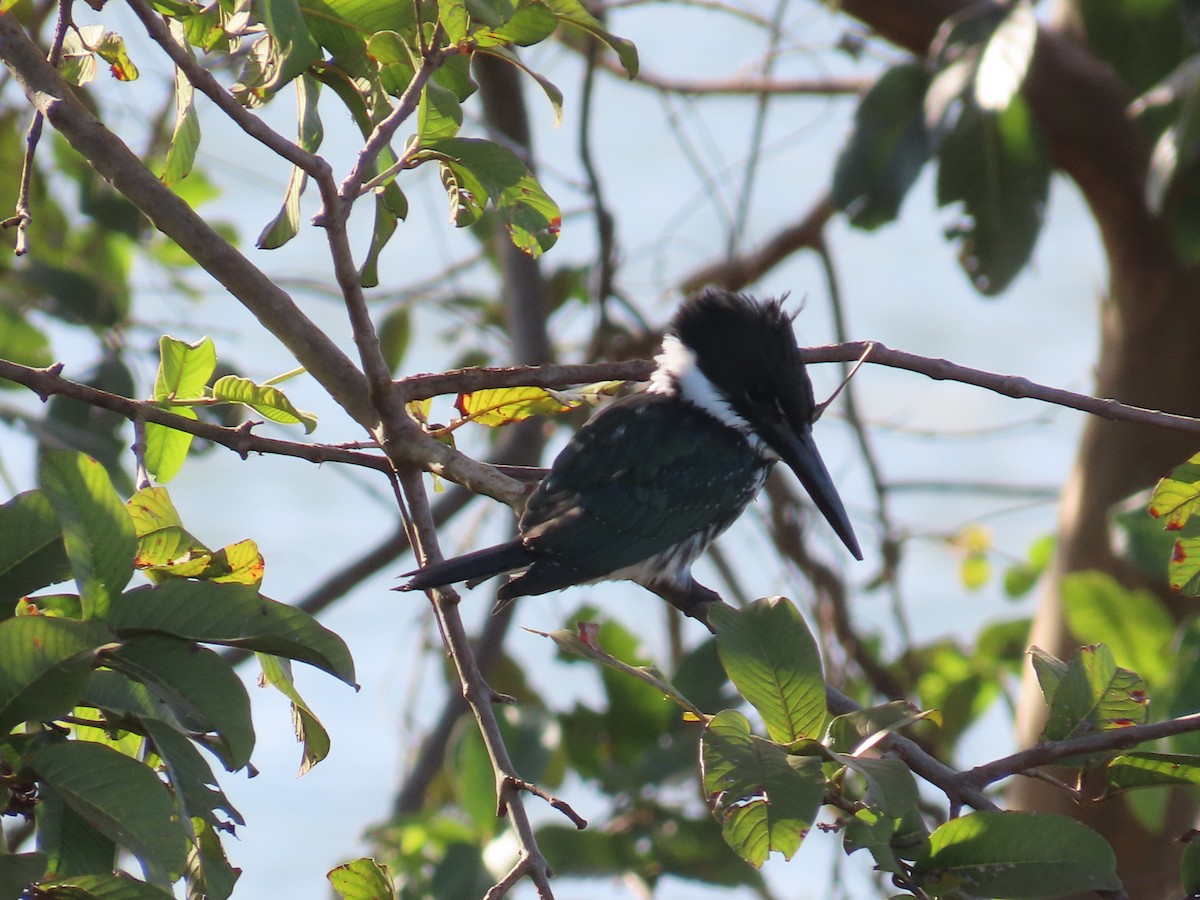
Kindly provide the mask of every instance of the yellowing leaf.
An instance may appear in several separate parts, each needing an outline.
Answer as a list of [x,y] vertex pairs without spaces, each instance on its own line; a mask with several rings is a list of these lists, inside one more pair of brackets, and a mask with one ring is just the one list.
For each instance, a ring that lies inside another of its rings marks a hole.
[[147,567],[148,571],[159,575],[194,579],[219,583],[230,583],[256,585],[262,581],[265,563],[254,541],[246,539],[211,553],[200,550],[193,550],[172,561]]
[[1181,465],[1176,467],[1165,477],[1160,480],[1153,491],[1149,508],[1150,515],[1164,520],[1164,528],[1169,531],[1180,530],[1200,505],[1200,452]]
[[582,401],[557,399],[547,389],[535,387],[516,387],[512,388],[490,389],[460,394],[455,403],[456,407],[463,416],[484,425],[501,426],[537,415],[555,415],[581,405]]

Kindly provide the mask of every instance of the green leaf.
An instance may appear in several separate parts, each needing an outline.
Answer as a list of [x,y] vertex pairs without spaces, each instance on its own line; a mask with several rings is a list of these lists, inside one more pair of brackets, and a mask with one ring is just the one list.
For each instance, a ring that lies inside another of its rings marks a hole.
[[100,900],[173,900],[173,895],[162,888],[136,879],[123,872],[108,874],[89,874],[43,883],[42,888],[50,891],[49,896],[51,900],[81,898]]
[[831,721],[829,729],[829,745],[832,750],[849,753],[855,751],[866,739],[888,733],[926,718],[938,719],[936,711],[922,711],[914,704],[907,701],[894,701],[877,707],[862,709],[838,716]]
[[295,687],[289,660],[260,652],[257,656],[261,666],[264,681],[283,693],[291,702],[292,719],[297,740],[302,744],[302,760],[297,776],[304,775],[328,755],[331,745],[329,734]]
[[838,158],[833,178],[832,197],[835,206],[845,212],[853,226],[872,230],[897,218],[904,198],[932,152],[924,118],[924,94],[931,78],[921,63],[905,63],[886,70],[863,98],[855,114],[854,129]]
[[578,0],[547,0],[546,5],[562,22],[579,28],[609,46],[617,55],[629,78],[633,79],[637,74],[639,65],[637,50],[632,42],[615,36],[608,32],[598,20],[590,14]]
[[412,335],[411,314],[407,305],[399,304],[390,309],[383,317],[378,326],[377,332],[381,350],[392,374],[396,374],[399,370],[410,343]]
[[24,616],[0,621],[0,735],[6,735],[20,723],[51,721],[70,712],[76,705],[87,684],[97,649],[112,641],[107,629],[97,623],[44,616]]
[[177,68],[175,75],[175,124],[167,152],[164,168],[160,178],[166,186],[170,187],[185,179],[192,169],[201,138],[200,121],[194,106],[194,87],[181,70]]
[[311,664],[354,686],[354,666],[348,650],[340,637],[322,626],[309,614],[260,595],[254,588],[241,585],[178,580],[171,580],[157,586],[136,588],[117,598],[108,623],[123,637],[142,632],[163,633],[203,643],[215,643],[283,656]]
[[1036,646],[1032,646],[1029,651],[1032,665],[1039,684],[1040,689],[1047,706],[1051,703],[1058,688],[1067,671],[1067,663],[1050,654]]
[[206,386],[216,368],[216,351],[212,340],[207,336],[192,344],[164,335],[159,342],[160,363],[156,376],[154,388],[154,400],[162,405],[174,400],[192,400],[204,398]]
[[1021,87],[1033,56],[1038,32],[1038,22],[1027,0],[1011,4],[1005,16],[987,41],[980,56],[974,80],[974,98],[980,109],[998,113],[1007,108]]
[[[0,306],[0,357],[9,361],[32,367],[47,367],[53,362],[49,341],[43,333],[27,321],[8,309]],[[0,381],[2,387],[18,387],[14,382]]]
[[861,849],[867,849],[875,861],[877,868],[881,871],[901,874],[905,871],[895,854],[891,845],[896,826],[895,820],[872,809],[858,809],[846,823],[843,832],[843,848],[846,854],[850,855]]
[[1067,622],[1072,632],[1082,643],[1107,645],[1116,662],[1141,674],[1152,687],[1162,684],[1171,673],[1172,663],[1169,648],[1175,632],[1175,623],[1161,602],[1149,591],[1127,589],[1107,573],[1093,571],[1070,573],[1062,579],[1060,590]]
[[44,853],[23,853],[19,854],[0,854],[0,897],[23,897],[26,887],[35,881],[39,881],[47,870],[48,860]]
[[890,841],[894,854],[905,859],[913,859],[925,850],[925,839],[928,834],[919,806],[920,801],[916,781],[910,769],[901,760],[864,757],[853,757],[842,754],[838,756],[839,761],[863,777],[867,785],[865,800],[872,808],[881,811],[894,825],[894,833]]
[[487,389],[459,394],[455,402],[455,408],[465,417],[479,424],[495,427],[511,424],[535,416],[556,415],[577,407],[579,403],[565,404],[545,388],[528,386],[519,387]]
[[[139,717],[139,721],[164,766],[165,773],[175,792],[176,802],[180,804],[182,819],[190,827],[193,819],[199,819],[214,828],[218,827],[231,831],[234,825],[244,825],[243,818],[220,789],[209,765],[192,741],[166,722],[154,717]],[[219,810],[225,815],[219,820],[216,814]]]
[[241,873],[241,869],[230,866],[216,830],[203,820],[196,825],[197,839],[195,850],[188,857],[188,880],[205,900],[228,900]]
[[390,874],[387,866],[379,864],[373,858],[361,858],[328,871],[327,877],[336,893],[344,900],[388,900],[395,897]]
[[1048,195],[1051,166],[1043,140],[1025,101],[1018,94],[1001,113],[984,112],[973,103],[964,103],[955,127],[944,137],[939,152],[937,199],[939,206],[961,204],[964,219],[948,230],[948,236],[961,240],[959,261],[977,290],[989,296],[1003,292],[1028,262],[1042,225]]
[[381,253],[397,229],[397,220],[407,217],[407,200],[396,185],[394,180],[375,193],[375,217],[370,246],[361,270],[360,283],[363,288],[375,287],[379,284],[378,261]]
[[48,451],[42,455],[39,467],[39,482],[56,513],[62,527],[64,544],[81,595],[85,617],[104,617],[112,600],[126,585],[132,575],[137,543],[131,519],[117,495],[103,466],[93,459],[75,451]]
[[197,646],[192,642],[162,635],[150,634],[129,639],[105,657],[110,667],[144,684],[159,698],[165,702],[188,731],[213,736],[208,744],[229,771],[237,771],[248,763],[255,741],[248,694],[230,664],[210,649]]
[[1168,584],[1172,590],[1188,597],[1200,596],[1200,538],[1188,537],[1177,540],[1174,545],[1168,567]]
[[1181,530],[1200,506],[1200,452],[1186,462],[1172,469],[1168,475],[1159,480],[1152,493],[1148,512],[1152,517],[1162,520],[1164,529],[1171,531]]
[[1144,681],[1135,673],[1117,666],[1108,648],[1102,644],[1081,647],[1068,662],[1065,673],[1053,694],[1046,726],[1046,739],[1063,740],[1082,734],[1125,727],[1145,722],[1149,713]]
[[458,133],[463,117],[461,105],[451,91],[430,80],[421,94],[418,107],[418,133],[420,140],[424,143],[444,138],[452,138]]
[[206,547],[187,531],[166,489],[161,487],[141,489],[126,503],[138,540],[138,552],[134,564],[140,567],[165,565],[196,550],[207,551]]
[[993,898],[1037,898],[1058,896],[1077,891],[1120,890],[1122,884],[1116,874],[1114,853],[1101,836],[1074,819],[1061,815],[1020,812],[978,812],[948,821],[931,835],[929,852],[916,861],[914,870],[930,888],[933,877],[940,896],[955,888],[967,894]]
[[759,868],[773,851],[781,852],[787,860],[794,855],[815,818],[824,796],[825,784],[820,758],[790,755],[784,747],[751,734],[748,720],[735,710],[724,710],[708,723],[701,740],[701,775],[708,802],[721,825],[726,842],[747,862]]
[[1180,871],[1182,885],[1185,896],[1191,897],[1200,892],[1200,842],[1196,841],[1196,831],[1191,831],[1186,840]]
[[67,580],[72,572],[63,541],[62,532],[50,502],[43,491],[34,490],[18,494],[0,507],[0,618],[10,615],[13,605],[18,599],[35,590]]
[[468,34],[469,24],[469,17],[464,0],[438,0],[438,6],[439,20],[445,30],[448,41],[452,44],[457,44],[465,40]]
[[47,869],[60,877],[69,877],[94,873],[109,873],[115,868],[116,844],[66,804],[60,794],[47,784],[43,783],[39,785],[39,803],[36,813],[38,846],[47,856],[49,861]]
[[480,49],[509,45],[528,46],[539,43],[547,38],[556,30],[558,23],[558,16],[540,2],[531,2],[517,8],[506,22],[494,28],[482,29],[471,35],[476,47]]
[[262,0],[259,10],[269,35],[275,46],[277,69],[273,78],[262,88],[267,91],[275,91],[304,73],[310,65],[321,58],[321,49],[313,37],[305,20],[298,0]]
[[800,738],[821,739],[828,717],[820,656],[814,640],[797,608],[785,597],[759,599],[740,611],[716,603],[709,618],[716,631],[721,661],[734,685],[761,715],[771,739],[783,743],[789,743]]
[[[178,473],[185,461],[193,440],[194,434],[152,422],[145,422],[145,452],[144,457],[147,470],[159,483],[166,483],[173,479]],[[171,407],[171,412],[184,418],[196,421],[198,416],[194,409],[183,406]]]
[[1200,756],[1146,751],[1134,751],[1124,753],[1112,759],[1105,768],[1108,780],[1105,790],[1105,796],[1133,789],[1165,786],[1200,785]]
[[[293,166],[290,175],[282,207],[273,220],[264,227],[256,242],[258,249],[276,249],[286,243],[298,233],[300,214],[300,199],[307,181],[307,174],[297,166]],[[298,112],[298,146],[309,152],[316,152],[323,138],[323,128],[319,118],[318,105],[320,82],[310,76],[306,75],[295,81]]]
[[477,221],[487,200],[492,201],[515,246],[535,257],[554,245],[561,226],[561,214],[557,205],[546,193],[523,162],[510,150],[488,141],[464,138],[447,138],[430,142],[413,156],[416,161],[435,160],[439,162],[456,224],[463,226]]
[[188,838],[168,790],[150,768],[106,746],[84,741],[62,741],[44,746],[29,756],[28,765],[38,778],[54,789],[68,806],[114,843],[127,849],[152,869],[163,871],[173,880],[182,874]]
[[303,424],[306,434],[310,433],[315,429],[317,421],[315,414],[299,410],[290,401],[284,393],[275,387],[258,384],[248,379],[233,375],[226,375],[215,382],[211,388],[215,399],[247,405],[269,420],[283,424]]
[[110,31],[105,31],[99,41],[94,45],[93,49],[105,62],[109,63],[111,73],[116,80],[126,82],[136,80],[139,74],[138,70],[128,55],[124,39],[117,33]]

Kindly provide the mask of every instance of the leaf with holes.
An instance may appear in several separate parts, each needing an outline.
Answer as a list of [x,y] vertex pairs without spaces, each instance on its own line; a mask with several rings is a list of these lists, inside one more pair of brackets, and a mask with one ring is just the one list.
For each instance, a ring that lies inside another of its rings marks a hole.
[[1003,111],[988,113],[973,103],[964,103],[954,127],[943,137],[938,156],[937,199],[939,206],[961,205],[962,219],[947,230],[947,236],[960,241],[959,261],[975,288],[989,297],[1003,292],[1027,263],[1040,232],[1048,196],[1051,168],[1046,145],[1025,101],[1017,94]]
[[780,745],[753,735],[748,721],[741,713],[725,709],[708,723],[701,740],[701,777],[709,805],[721,825],[726,842],[746,861],[757,867],[762,865],[772,851],[778,851],[788,860],[795,854],[816,816],[824,796],[825,782],[819,757],[791,755]]

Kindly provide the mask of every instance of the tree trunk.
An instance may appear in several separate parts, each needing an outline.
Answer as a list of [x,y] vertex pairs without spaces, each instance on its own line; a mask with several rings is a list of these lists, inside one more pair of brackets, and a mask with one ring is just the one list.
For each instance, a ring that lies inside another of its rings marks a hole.
[[[1024,91],[1047,138],[1057,167],[1079,184],[1098,225],[1109,265],[1108,289],[1100,315],[1101,342],[1095,393],[1131,404],[1200,416],[1200,356],[1195,347],[1200,331],[1200,271],[1182,264],[1173,250],[1167,226],[1146,209],[1143,193],[1150,145],[1139,124],[1125,113],[1131,96],[1110,68],[1069,37],[1042,29]],[[1111,506],[1147,486],[1196,451],[1199,441],[1186,433],[1091,418],[1086,424],[1076,462],[1061,499],[1058,551],[1042,595],[1030,641],[1065,659],[1079,644],[1066,630],[1058,591],[1064,574],[1077,570],[1102,569],[1129,585],[1148,586],[1116,558],[1109,532]],[[1116,849],[1120,874],[1134,900],[1163,900],[1178,893],[1178,837],[1195,815],[1191,797],[1175,796],[1163,831],[1153,835],[1141,827],[1121,800],[1085,809],[1046,782],[1017,778],[1008,797],[1014,808],[1056,811],[1076,816],[1103,834]],[[944,17],[969,5],[952,0],[924,0],[903,5],[884,0],[845,0],[843,8],[893,42],[923,56]],[[1038,741],[1046,709],[1029,669],[1018,710],[1018,736],[1023,746]],[[1164,582],[1150,587],[1169,598]]]

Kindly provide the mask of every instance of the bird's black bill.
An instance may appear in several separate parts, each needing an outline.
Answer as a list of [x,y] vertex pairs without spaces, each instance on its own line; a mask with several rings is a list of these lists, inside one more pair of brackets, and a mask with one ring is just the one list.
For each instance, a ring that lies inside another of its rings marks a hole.
[[817,507],[855,558],[861,561],[863,556],[846,511],[838,493],[816,447],[810,427],[805,425],[797,433],[785,428],[780,428],[772,435],[769,442],[797,476]]

